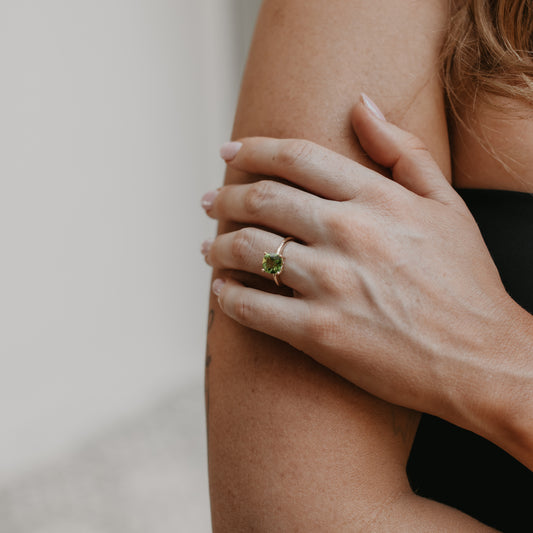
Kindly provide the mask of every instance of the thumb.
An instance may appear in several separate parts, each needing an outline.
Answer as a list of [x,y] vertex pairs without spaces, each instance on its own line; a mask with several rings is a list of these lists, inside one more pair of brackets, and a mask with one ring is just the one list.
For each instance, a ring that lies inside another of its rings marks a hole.
[[386,121],[384,116],[376,105],[368,96],[363,93],[360,100],[354,107],[352,111],[352,125],[363,149],[374,161],[383,166],[392,169],[392,179],[418,195],[434,199],[447,204],[452,202],[456,195],[427,148],[419,138]]

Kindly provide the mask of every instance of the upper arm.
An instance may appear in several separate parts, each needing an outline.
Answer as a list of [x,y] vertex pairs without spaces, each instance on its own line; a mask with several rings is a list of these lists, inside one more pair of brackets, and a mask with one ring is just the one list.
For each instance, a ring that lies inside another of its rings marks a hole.
[[[218,311],[216,300],[212,299],[213,319],[208,338],[208,415],[209,465],[213,523],[216,530],[288,530],[304,524],[306,530],[342,530],[343,526],[372,513],[396,494],[409,490],[404,470],[418,418],[414,414],[370,396],[282,342],[241,327]],[[259,135],[310,139],[371,166],[351,133],[349,110],[363,89],[373,98],[392,121],[423,139],[445,172],[449,176],[449,152],[442,91],[439,80],[437,57],[446,21],[447,1],[333,0],[265,0],[259,19],[243,81],[232,138]],[[229,171],[225,182],[234,183],[256,178]],[[221,223],[220,231],[227,231],[230,226]]]

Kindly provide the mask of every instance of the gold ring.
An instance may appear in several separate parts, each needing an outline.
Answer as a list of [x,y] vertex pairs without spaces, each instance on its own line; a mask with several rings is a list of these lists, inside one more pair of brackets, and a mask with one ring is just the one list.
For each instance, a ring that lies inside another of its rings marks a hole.
[[262,264],[262,268],[263,272],[267,273],[272,274],[275,282],[278,287],[282,285],[279,278],[284,268],[284,258],[282,254],[285,247],[289,241],[293,241],[295,239],[292,237],[286,237],[279,246],[274,254],[265,252],[263,258]]

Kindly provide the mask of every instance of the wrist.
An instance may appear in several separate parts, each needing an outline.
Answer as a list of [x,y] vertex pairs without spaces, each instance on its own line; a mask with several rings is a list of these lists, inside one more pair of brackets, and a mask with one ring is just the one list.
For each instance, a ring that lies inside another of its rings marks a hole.
[[455,377],[455,386],[450,386],[449,401],[453,412],[448,420],[488,439],[512,455],[529,468],[533,467],[533,317],[506,294],[506,299],[498,307],[497,317],[493,320],[485,320],[482,329],[477,331],[477,336],[480,340],[462,360],[464,364],[458,365]]
[[[503,368],[499,375],[497,394],[492,394],[492,399],[500,404],[499,410],[495,405],[489,405],[497,415],[496,421],[497,440],[493,439],[495,443],[507,451],[530,469],[533,469],[533,316],[511,299],[512,305],[509,305],[507,334],[499,351],[499,356],[503,362]],[[494,346],[494,353],[498,353],[498,346]]]

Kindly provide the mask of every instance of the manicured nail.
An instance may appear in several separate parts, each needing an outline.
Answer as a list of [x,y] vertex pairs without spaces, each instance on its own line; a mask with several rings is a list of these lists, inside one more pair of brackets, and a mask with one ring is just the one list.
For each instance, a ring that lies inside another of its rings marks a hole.
[[219,192],[219,189],[216,190],[207,192],[202,198],[201,201],[201,205],[206,211],[210,209],[211,209],[215,199]]
[[217,296],[219,296],[226,282],[224,280],[220,279],[215,279],[212,285],[212,289],[213,293]]
[[381,120],[386,121],[386,119],[384,115],[376,104],[364,93],[361,94],[361,99],[363,103],[372,114],[376,117]]
[[226,162],[232,160],[236,155],[242,147],[242,143],[234,141],[235,142],[228,142],[223,144],[220,149],[220,155]]
[[209,252],[213,242],[212,240],[206,240],[202,243],[201,248],[201,253],[205,256],[207,256]]

